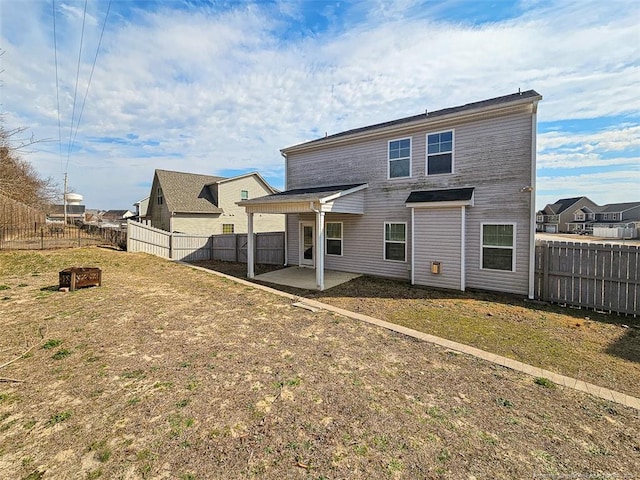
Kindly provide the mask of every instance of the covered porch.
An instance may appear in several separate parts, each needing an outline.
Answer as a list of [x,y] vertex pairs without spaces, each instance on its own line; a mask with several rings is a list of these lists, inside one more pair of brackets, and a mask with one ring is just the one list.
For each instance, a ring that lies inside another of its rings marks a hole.
[[[360,215],[364,214],[364,190],[368,187],[367,183],[293,189],[267,196],[241,201],[236,204],[244,207],[248,217],[247,276],[251,278],[255,278],[253,219],[254,214],[311,214],[315,215],[315,220],[305,233],[313,235],[313,241],[306,244],[304,238],[299,239],[304,249],[304,259],[306,264],[314,270],[315,276],[315,289],[323,291],[327,286],[324,263],[325,259],[325,217],[327,213],[334,213]],[[287,244],[287,231],[285,237],[285,264],[288,264]],[[299,266],[303,268],[302,259]]]

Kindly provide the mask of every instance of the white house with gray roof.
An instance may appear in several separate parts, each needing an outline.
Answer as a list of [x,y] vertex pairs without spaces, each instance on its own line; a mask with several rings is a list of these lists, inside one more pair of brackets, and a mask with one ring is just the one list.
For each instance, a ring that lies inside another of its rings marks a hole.
[[[286,214],[286,264],[315,267],[317,288],[324,289],[324,268],[328,269],[406,279],[413,284],[460,290],[475,288],[533,295],[535,216],[536,111],[541,95],[532,90],[347,131],[283,149],[286,177],[285,191],[240,202],[247,212],[250,232],[256,215],[268,213]],[[248,267],[248,277],[254,276],[251,258]]]
[[[259,173],[253,172],[229,178],[223,177],[172,171],[159,169],[155,171],[145,217],[149,219],[151,226],[170,232],[209,235],[228,233],[247,233],[247,218],[243,208],[236,205],[239,201],[276,193],[278,191],[270,186]],[[282,215],[260,214],[255,218],[254,231],[259,232],[284,231],[284,219]]]

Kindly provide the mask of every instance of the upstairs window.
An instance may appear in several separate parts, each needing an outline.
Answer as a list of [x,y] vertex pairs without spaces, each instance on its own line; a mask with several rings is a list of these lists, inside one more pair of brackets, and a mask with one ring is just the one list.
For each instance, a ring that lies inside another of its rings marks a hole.
[[445,174],[453,172],[453,130],[449,131],[427,134],[427,175]]
[[388,146],[388,160],[389,164],[388,169],[388,174],[389,178],[397,178],[410,177],[411,173],[411,138],[406,138],[397,140],[389,141]]
[[515,271],[515,257],[514,253],[515,247],[515,224],[482,224],[482,238],[481,269]]
[[249,195],[247,190],[241,190],[241,200],[247,200],[249,197]]
[[157,190],[157,203],[158,205],[162,205],[164,203],[163,198],[163,193],[161,187],[158,187]]

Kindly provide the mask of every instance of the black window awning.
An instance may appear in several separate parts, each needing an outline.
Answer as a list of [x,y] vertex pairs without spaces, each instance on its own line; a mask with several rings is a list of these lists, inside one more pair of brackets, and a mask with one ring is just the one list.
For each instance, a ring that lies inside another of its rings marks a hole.
[[467,188],[444,189],[415,191],[410,193],[410,194],[406,201],[407,204],[426,203],[453,202],[471,202],[473,198],[474,187],[465,187]]

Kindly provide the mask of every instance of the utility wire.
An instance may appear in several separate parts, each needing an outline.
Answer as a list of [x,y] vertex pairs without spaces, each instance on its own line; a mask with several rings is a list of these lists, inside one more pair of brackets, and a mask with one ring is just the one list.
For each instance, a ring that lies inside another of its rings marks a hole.
[[96,50],[96,52],[91,70],[87,86],[83,100],[80,112],[76,126],[75,132],[73,136],[73,143],[75,143],[84,109],[89,90],[94,72],[99,52],[105,29],[108,17],[110,10],[111,0],[109,0],[98,44]]
[[58,143],[59,147],[60,167],[62,169],[63,156],[62,155],[62,146],[61,123],[60,111],[59,90],[58,63],[57,56],[57,45],[56,22],[56,17],[55,0],[53,0],[52,6],[53,20],[54,54],[56,85],[57,116],[58,124],[58,129],[59,139]]
[[65,174],[67,173],[70,156],[72,143],[75,112],[80,68],[84,34],[86,19],[87,6],[88,0],[85,0],[82,28],[80,41],[80,45],[78,59],[76,79],[74,93],[73,107],[72,111],[70,131],[66,165],[65,170]]

